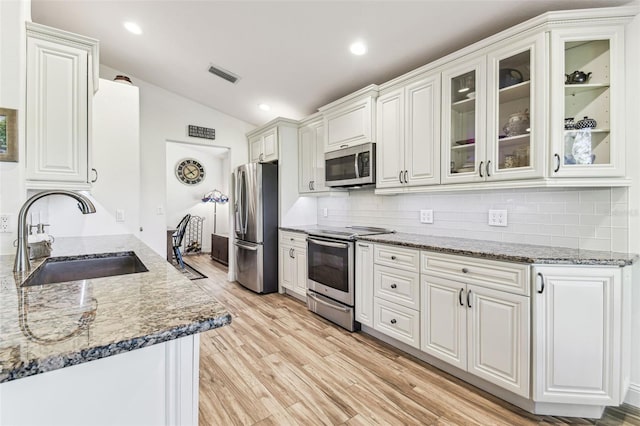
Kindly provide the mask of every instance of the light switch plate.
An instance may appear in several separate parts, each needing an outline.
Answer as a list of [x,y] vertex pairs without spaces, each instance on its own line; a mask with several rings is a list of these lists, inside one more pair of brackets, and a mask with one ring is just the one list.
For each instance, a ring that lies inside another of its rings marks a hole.
[[489,210],[488,219],[488,223],[490,226],[507,227],[507,210]]
[[116,209],[116,222],[124,222],[125,220],[125,213],[123,209]]
[[433,223],[433,212],[432,208],[427,210],[420,210],[420,223],[431,224]]
[[323,217],[328,217],[328,208],[323,208],[322,211]]

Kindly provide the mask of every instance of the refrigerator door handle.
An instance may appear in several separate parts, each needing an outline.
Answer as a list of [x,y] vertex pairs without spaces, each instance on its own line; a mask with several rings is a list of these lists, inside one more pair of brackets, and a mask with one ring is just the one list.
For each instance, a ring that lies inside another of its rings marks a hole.
[[[244,220],[243,235],[246,235],[247,231],[248,221],[248,206],[247,206],[243,204],[243,208],[245,216]],[[243,186],[244,198],[246,202],[247,192],[247,180],[246,173],[247,172],[243,171]]]
[[243,249],[251,251],[256,251],[258,250],[258,246],[250,246],[240,243],[237,241],[235,241],[234,244],[236,246]]

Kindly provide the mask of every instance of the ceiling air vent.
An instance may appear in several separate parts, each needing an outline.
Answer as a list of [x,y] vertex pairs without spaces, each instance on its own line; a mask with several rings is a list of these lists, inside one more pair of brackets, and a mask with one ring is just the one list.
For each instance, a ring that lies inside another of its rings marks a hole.
[[217,66],[213,65],[211,65],[208,70],[211,73],[223,79],[232,83],[236,83],[239,79],[239,76],[236,75]]

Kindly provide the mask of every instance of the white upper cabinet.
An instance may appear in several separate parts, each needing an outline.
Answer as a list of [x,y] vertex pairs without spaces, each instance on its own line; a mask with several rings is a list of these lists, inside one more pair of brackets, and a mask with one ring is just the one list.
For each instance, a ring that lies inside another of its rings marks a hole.
[[27,26],[26,127],[26,175],[28,188],[45,189],[58,188],[84,190],[91,189],[91,110],[93,93],[97,86],[97,41],[52,28],[28,22]]
[[272,162],[278,160],[278,130],[277,126],[275,126],[248,137],[249,147],[250,162]]
[[442,74],[443,89],[442,128],[442,183],[454,183],[484,181],[486,174],[485,168],[486,88],[486,56],[478,56],[460,60],[446,68]]
[[371,85],[361,90],[321,108],[325,133],[324,151],[326,152],[371,142],[375,142],[375,100],[378,94],[377,85]]
[[546,149],[545,93],[547,88],[545,80],[546,57],[544,32],[533,36],[508,40],[484,55],[459,61],[443,71],[442,170],[442,183],[455,183],[533,178],[542,178],[544,174],[544,156]]
[[551,120],[552,154],[550,158],[551,175],[555,177],[616,177],[625,176],[625,144],[624,125],[625,107],[623,26],[604,26],[590,25],[586,27],[551,30],[552,57]]
[[486,164],[486,180],[500,180],[534,178],[541,178],[544,174],[544,161],[548,139],[546,135],[546,121],[547,111],[545,94],[547,89],[546,76],[547,66],[545,44],[546,35],[542,33],[519,40],[512,40],[503,47],[490,51],[487,57],[488,74],[487,91],[488,102]]
[[421,78],[383,94],[377,99],[377,188],[404,188],[440,183],[440,72],[421,77]]
[[302,122],[298,131],[299,149],[298,165],[299,169],[298,191],[302,194],[321,193],[329,191],[325,184],[324,145],[324,128],[321,118],[315,120]]

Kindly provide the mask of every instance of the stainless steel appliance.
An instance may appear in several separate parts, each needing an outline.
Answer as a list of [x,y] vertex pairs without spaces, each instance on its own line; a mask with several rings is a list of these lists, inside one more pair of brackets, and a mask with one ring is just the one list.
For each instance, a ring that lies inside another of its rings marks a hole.
[[359,236],[389,233],[394,231],[382,228],[355,227],[343,228],[324,228],[309,232],[307,252],[308,271],[307,288],[307,305],[310,310],[339,325],[351,331],[358,330],[360,326],[355,320],[354,306],[355,300],[355,240]]
[[330,187],[346,187],[361,186],[375,184],[376,178],[375,168],[376,160],[376,146],[373,142],[352,147],[329,152],[325,154],[325,184]]
[[234,248],[234,253],[237,282],[249,289],[258,293],[268,293],[278,291],[278,258],[278,170],[275,164],[250,163],[235,168],[233,176],[234,204],[234,231],[235,235]]

